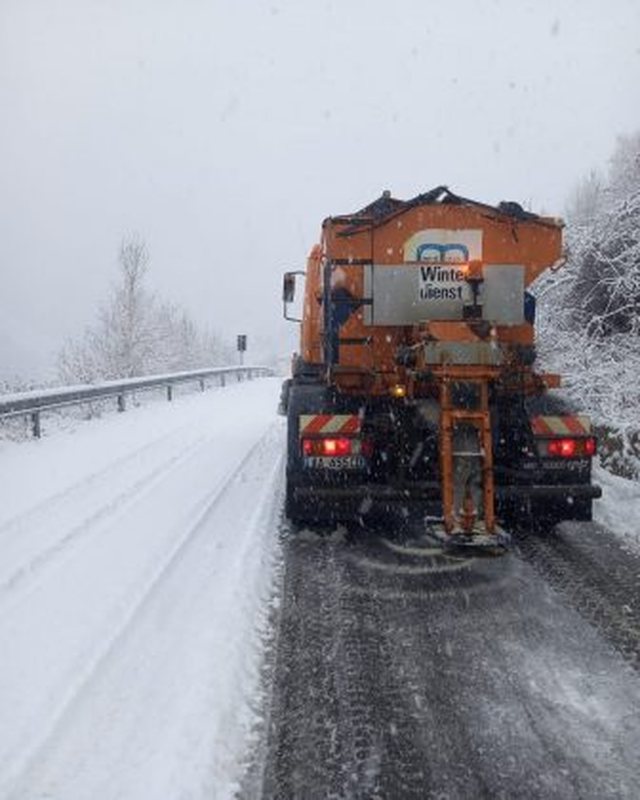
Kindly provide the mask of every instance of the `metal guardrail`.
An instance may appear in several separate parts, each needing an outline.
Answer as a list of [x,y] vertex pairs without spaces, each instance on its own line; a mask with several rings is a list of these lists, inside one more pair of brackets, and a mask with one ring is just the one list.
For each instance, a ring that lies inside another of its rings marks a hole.
[[80,404],[100,399],[116,398],[118,412],[124,412],[126,408],[126,397],[128,393],[165,388],[168,402],[173,399],[173,389],[175,385],[193,382],[199,383],[201,391],[205,391],[207,379],[217,379],[219,386],[224,386],[229,378],[235,377],[237,381],[248,380],[273,374],[273,370],[264,366],[239,366],[235,367],[221,367],[110,381],[101,383],[62,387],[11,394],[0,395],[0,420],[23,416],[30,416],[33,436],[39,438],[41,434],[41,423],[40,416],[42,412]]

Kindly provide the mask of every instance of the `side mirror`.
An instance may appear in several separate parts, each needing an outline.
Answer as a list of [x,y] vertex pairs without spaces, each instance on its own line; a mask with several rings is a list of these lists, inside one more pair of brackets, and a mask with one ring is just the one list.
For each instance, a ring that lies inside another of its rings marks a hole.
[[288,272],[283,275],[283,300],[284,304],[293,302],[295,295],[295,273]]
[[283,277],[283,290],[282,294],[283,304],[283,314],[284,318],[290,321],[301,322],[301,319],[289,316],[287,307],[289,303],[294,302],[295,294],[296,275],[304,275],[307,273],[300,271],[293,271],[289,272],[286,272]]

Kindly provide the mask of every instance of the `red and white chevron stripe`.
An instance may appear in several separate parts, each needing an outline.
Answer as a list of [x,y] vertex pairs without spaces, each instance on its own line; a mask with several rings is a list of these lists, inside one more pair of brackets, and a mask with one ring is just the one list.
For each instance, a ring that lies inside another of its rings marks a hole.
[[299,433],[300,437],[304,436],[349,435],[356,435],[360,433],[361,427],[361,421],[359,415],[329,414],[319,414],[315,415],[300,415]]
[[531,419],[531,424],[534,435],[539,436],[551,437],[560,436],[587,436],[591,434],[591,426],[589,417],[574,415],[569,416],[536,416]]

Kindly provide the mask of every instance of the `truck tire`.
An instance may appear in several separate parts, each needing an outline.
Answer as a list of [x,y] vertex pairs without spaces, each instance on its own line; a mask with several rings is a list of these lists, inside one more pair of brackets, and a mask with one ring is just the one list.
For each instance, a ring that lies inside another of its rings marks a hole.
[[582,499],[574,500],[572,507],[572,516],[569,518],[576,521],[592,521],[593,517],[593,500],[589,498],[590,499]]
[[294,488],[288,479],[286,480],[285,495],[285,517],[295,524],[299,521],[299,511],[294,496]]
[[287,477],[285,492],[285,517],[295,526],[299,526],[312,521],[308,511],[305,514],[305,507],[300,501],[295,498],[294,493],[295,486]]
[[564,503],[558,503],[557,501],[543,500],[532,500],[530,506],[531,522],[533,529],[539,532],[550,531],[558,524],[566,519],[566,513],[564,510]]
[[531,513],[533,526],[539,529],[551,528],[564,521],[592,521],[593,500],[589,499],[577,499],[570,503],[563,501],[550,501],[536,500],[531,502]]
[[304,479],[302,461],[299,449],[299,418],[300,414],[327,413],[327,409],[331,407],[325,386],[316,384],[299,384],[294,380],[290,385],[288,394],[287,415],[287,452],[286,475],[285,515],[292,523],[297,524],[311,521],[314,516],[309,507],[308,503],[303,503],[295,499],[295,487],[303,485]]

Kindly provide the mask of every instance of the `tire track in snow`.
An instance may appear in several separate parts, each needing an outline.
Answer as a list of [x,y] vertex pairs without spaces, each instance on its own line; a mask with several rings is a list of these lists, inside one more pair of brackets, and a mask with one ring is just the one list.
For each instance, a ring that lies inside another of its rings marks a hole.
[[[27,559],[15,566],[5,567],[5,576],[0,578],[0,614],[6,613],[7,608],[20,600],[15,592],[21,591],[23,597],[30,586],[36,585],[43,571],[54,564],[59,558],[68,553],[70,547],[88,537],[102,531],[99,525],[126,510],[127,503],[140,497],[143,492],[153,489],[157,483],[173,470],[177,468],[196,451],[210,444],[211,436],[206,439],[193,442],[155,467],[152,471],[128,486],[122,491],[111,497],[96,510],[83,518],[33,557]],[[126,457],[91,477],[91,482],[99,473],[101,481],[107,482],[116,469],[121,469],[124,462],[133,462],[139,458],[142,451],[152,449],[158,444],[159,440]],[[58,506],[62,501],[73,503],[76,493],[86,492],[86,483],[82,482],[61,493],[55,502]],[[46,507],[38,510],[38,516],[46,511]],[[173,435],[169,437],[163,437],[163,442],[173,439]],[[40,528],[34,528],[34,534],[40,534]],[[48,514],[49,518],[53,511]]]
[[530,535],[522,534],[517,542],[521,556],[558,591],[566,598],[568,602],[608,640],[636,670],[640,670],[640,556],[625,549],[623,541],[616,535],[595,523],[580,523],[564,522],[552,531]]
[[68,486],[41,500],[34,506],[11,517],[0,524],[0,538],[12,534],[22,534],[22,529],[27,526],[37,524],[38,520],[44,518],[44,522],[54,508],[65,502],[74,501],[78,495],[84,494],[89,487],[93,487],[99,483],[107,483],[122,468],[140,458],[140,456],[166,442],[182,435],[189,426],[185,424],[178,429],[147,443],[120,457],[85,477],[80,481]]
[[[268,756],[260,798],[317,797],[475,797],[605,798],[640,797],[637,752],[640,730],[640,684],[636,673],[557,591],[545,568],[540,575],[515,552],[496,560],[478,559],[467,573],[376,569],[375,557],[388,566],[395,564],[368,530],[347,538],[314,539],[293,528],[284,552],[284,592],[278,642],[276,682],[268,736]],[[574,542],[588,548],[577,529]],[[601,552],[593,541],[593,559]]]
[[[202,530],[209,517],[235,484],[242,473],[273,434],[276,425],[271,425],[240,461],[205,498],[201,499],[191,511],[192,521],[157,565],[152,573],[145,581],[109,637],[105,638],[86,661],[69,691],[61,698],[47,720],[43,720],[37,738],[33,740],[29,748],[3,770],[5,788],[1,795],[9,800],[13,797],[22,799],[23,793],[12,794],[17,784],[56,734],[57,730],[75,705],[79,704],[99,675],[103,667],[113,656],[150,601],[161,588],[166,578],[183,558]],[[269,474],[268,487],[272,486],[281,470],[282,456],[280,455]]]

